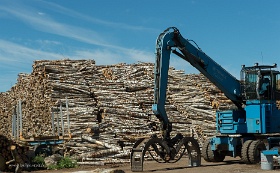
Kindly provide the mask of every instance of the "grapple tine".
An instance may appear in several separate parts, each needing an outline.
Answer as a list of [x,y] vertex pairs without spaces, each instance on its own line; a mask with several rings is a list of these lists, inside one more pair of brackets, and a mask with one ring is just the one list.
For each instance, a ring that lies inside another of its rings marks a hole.
[[145,154],[144,152],[145,144],[147,141],[147,139],[143,138],[142,138],[138,140],[134,145],[131,151],[130,157],[131,167],[131,171],[136,172],[142,172],[143,170],[144,154]]
[[[134,145],[131,151],[130,160],[131,158],[131,171],[136,172],[142,172],[143,170],[143,166],[144,158],[146,151],[150,154],[151,158],[159,163],[174,163],[181,159],[186,149],[188,153],[188,161],[189,159],[188,165],[192,167],[195,166],[200,166],[201,164],[201,157],[199,144],[197,142],[193,137],[186,137],[175,140],[172,141],[174,142],[164,140],[164,139],[154,136],[148,139],[142,138],[137,141]],[[183,152],[179,152],[181,147],[183,147]],[[180,157],[175,157],[176,155]]]

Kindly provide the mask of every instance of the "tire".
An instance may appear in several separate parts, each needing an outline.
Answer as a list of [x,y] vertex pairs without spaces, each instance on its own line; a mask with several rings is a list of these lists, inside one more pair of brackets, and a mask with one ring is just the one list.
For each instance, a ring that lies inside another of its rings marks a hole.
[[214,161],[212,162],[223,162],[223,161],[225,158],[225,154],[221,153],[217,151],[212,152],[214,153]]
[[249,159],[249,152],[248,154],[249,148],[250,146],[253,141],[254,140],[248,140],[244,142],[242,146],[241,153],[241,161],[247,164],[250,164],[251,163]]
[[224,154],[217,151],[212,151],[211,148],[210,141],[208,142],[207,143],[203,145],[202,151],[202,155],[205,161],[210,162],[222,162],[224,160],[225,156]]
[[52,154],[48,145],[43,144],[41,145],[36,145],[34,148],[35,156],[42,155],[45,157],[52,155]]
[[248,153],[250,162],[253,164],[261,163],[260,162],[261,158],[260,157],[261,154],[260,154],[262,150],[265,150],[266,148],[264,142],[259,140],[255,140],[257,141],[253,141],[249,147]]
[[208,151],[209,149],[207,148],[211,148],[208,146],[210,146],[210,142],[205,143],[203,144],[201,153],[203,158],[206,162],[211,162],[211,160],[208,155]]

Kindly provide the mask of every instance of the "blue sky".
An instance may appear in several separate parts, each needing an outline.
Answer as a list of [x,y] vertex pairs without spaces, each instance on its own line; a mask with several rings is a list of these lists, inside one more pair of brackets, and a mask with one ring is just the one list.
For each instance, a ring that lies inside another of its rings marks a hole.
[[[177,27],[185,38],[194,40],[204,52],[239,79],[239,73],[242,63],[249,66],[257,62],[269,65],[273,63],[280,64],[280,1],[276,0],[182,0],[173,1],[161,0],[13,0],[0,0],[0,93],[8,90],[15,84],[18,73],[31,73],[33,61],[43,59],[94,59],[98,65],[105,64],[148,62],[154,62],[155,42],[158,35],[168,27],[173,26]],[[187,73],[197,73],[196,69],[176,56],[171,56],[171,65],[178,69],[183,69]]]

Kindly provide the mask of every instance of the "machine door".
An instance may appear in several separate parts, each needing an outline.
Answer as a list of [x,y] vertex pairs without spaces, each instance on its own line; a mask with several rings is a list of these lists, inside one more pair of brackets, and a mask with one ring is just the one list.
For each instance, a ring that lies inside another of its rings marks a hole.
[[251,105],[247,105],[245,109],[246,109],[246,119],[247,129],[247,133],[262,133],[261,122],[262,124],[261,117],[261,110],[262,108],[260,104],[249,104]]

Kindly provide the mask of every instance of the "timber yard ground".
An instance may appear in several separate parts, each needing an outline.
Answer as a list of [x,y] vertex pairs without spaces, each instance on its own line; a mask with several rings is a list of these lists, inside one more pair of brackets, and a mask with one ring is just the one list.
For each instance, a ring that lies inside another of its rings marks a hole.
[[[244,164],[240,163],[239,158],[226,157],[224,162],[213,163],[205,162],[202,158],[202,165],[199,167],[187,167],[187,160],[182,159],[176,163],[158,163],[154,161],[150,161],[144,162],[144,173],[150,172],[155,173],[263,173],[276,173],[280,172],[280,167],[273,170],[262,170],[260,164],[252,165]],[[47,170],[32,172],[35,173],[124,173],[122,172],[128,173],[132,173],[131,169],[129,164],[120,164],[122,165],[100,166],[81,166],[77,168],[72,169],[54,170]]]

